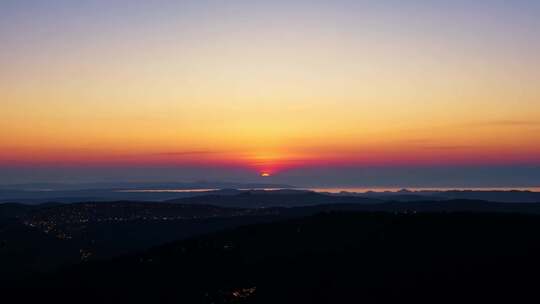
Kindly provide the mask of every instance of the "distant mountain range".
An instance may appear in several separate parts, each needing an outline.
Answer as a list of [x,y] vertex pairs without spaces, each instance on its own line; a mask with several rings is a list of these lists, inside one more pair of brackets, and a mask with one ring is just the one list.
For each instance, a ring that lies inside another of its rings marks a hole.
[[540,192],[509,190],[449,190],[435,191],[431,190],[425,191],[411,191],[404,189],[404,190],[393,192],[374,192],[358,193],[342,192],[334,195],[349,196],[358,196],[368,198],[375,198],[387,200],[406,201],[431,200],[445,200],[456,199],[483,200],[497,202],[540,202]]
[[[161,183],[157,184],[137,183],[91,184],[78,185],[56,184],[36,184],[14,185],[0,187],[0,203],[13,202],[32,204],[38,204],[48,202],[58,202],[67,203],[78,202],[127,200],[146,201],[164,201],[203,196],[225,196],[250,193],[252,194],[258,191],[273,189],[274,194],[293,193],[301,194],[313,191],[295,189],[289,185],[269,184],[249,184],[227,183],[199,182],[195,183]],[[406,201],[466,199],[471,200],[483,200],[497,202],[528,203],[540,202],[540,192],[522,191],[484,191],[474,190],[462,191],[458,190],[440,191],[413,191],[404,190],[393,192],[376,192],[356,193],[352,192],[330,193],[324,193],[325,195],[335,197],[333,200],[339,202],[343,199],[337,197],[345,197],[343,200],[348,201],[351,197],[389,201]],[[301,202],[288,200],[289,206],[294,206]],[[332,200],[326,196],[325,200]],[[256,189],[251,191],[245,189]],[[313,199],[319,196],[312,196]]]

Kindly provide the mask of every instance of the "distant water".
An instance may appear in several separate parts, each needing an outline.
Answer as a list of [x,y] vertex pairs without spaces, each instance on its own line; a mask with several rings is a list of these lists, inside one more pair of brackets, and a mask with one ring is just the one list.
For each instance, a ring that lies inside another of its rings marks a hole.
[[358,187],[330,187],[328,188],[309,188],[308,190],[319,192],[326,192],[333,193],[348,192],[363,193],[372,191],[375,192],[397,192],[405,189],[409,191],[450,191],[454,190],[461,191],[523,191],[540,192],[540,187],[404,187]]
[[[208,188],[202,189],[196,188],[194,189],[134,189],[118,190],[117,192],[141,193],[179,193],[200,192],[206,192],[222,190],[223,189],[217,188]],[[240,191],[257,190],[271,191],[274,190],[283,190],[288,188],[246,188],[244,189],[235,189]]]
[[[540,187],[404,187],[406,188],[400,187],[321,187],[319,188],[294,188],[300,190],[307,190],[319,192],[335,193],[346,192],[358,193],[375,192],[397,192],[405,189],[409,191],[449,191],[453,190],[462,191],[523,191],[540,192]],[[118,192],[143,193],[175,193],[198,192],[205,192],[221,190],[217,188],[208,188],[206,189],[166,189],[122,190]],[[241,190],[264,190],[268,191],[277,190],[284,190],[284,188],[259,188],[255,189],[238,189]]]
[[137,189],[119,190],[116,192],[140,193],[175,193],[196,192],[206,192],[220,190],[218,189],[213,188],[209,188],[207,189],[143,189],[145,190]]

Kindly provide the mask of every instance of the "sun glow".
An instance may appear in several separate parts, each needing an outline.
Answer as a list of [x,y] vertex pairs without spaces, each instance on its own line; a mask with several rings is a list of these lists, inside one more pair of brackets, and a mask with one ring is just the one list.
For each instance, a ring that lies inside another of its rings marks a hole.
[[[150,1],[132,8],[141,11],[128,19],[105,18],[98,28],[94,22],[85,22],[110,15],[81,9],[75,4],[68,10],[60,8],[63,2],[27,10],[22,6],[0,4],[0,36],[7,50],[0,53],[0,166],[36,166],[47,165],[218,168],[242,168],[256,176],[265,173],[274,176],[296,168],[329,166],[515,164],[540,164],[540,100],[538,60],[540,17],[522,23],[495,23],[486,28],[482,20],[469,19],[457,26],[455,21],[464,15],[438,10],[430,11],[418,1],[403,6],[420,16],[412,18],[393,5],[376,5],[377,9],[340,10],[349,5],[369,5],[369,1],[339,1],[292,5],[285,1],[263,1],[254,6],[244,1],[213,3],[210,8],[202,4],[198,15],[183,6],[205,2],[176,0],[165,14]],[[515,11],[493,11],[492,16],[508,16],[503,20],[526,20],[532,16]],[[487,6],[471,3],[466,16],[476,10],[484,16]],[[51,23],[44,22],[53,11],[60,16]],[[147,11],[157,13],[155,21],[149,22]],[[110,7],[123,11],[123,0]],[[478,44],[471,29],[485,40]],[[54,43],[43,32],[56,33]],[[388,23],[385,17],[401,18]],[[517,37],[510,46],[507,37]]]

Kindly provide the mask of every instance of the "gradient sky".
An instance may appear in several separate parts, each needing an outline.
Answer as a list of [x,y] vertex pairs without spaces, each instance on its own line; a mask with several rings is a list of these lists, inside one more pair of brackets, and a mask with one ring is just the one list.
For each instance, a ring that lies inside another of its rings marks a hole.
[[[430,172],[455,167],[466,180],[490,180],[473,168],[506,174],[509,184],[540,183],[540,1],[500,1],[419,1],[340,1],[204,1],[130,1],[3,0],[0,7],[0,182],[59,180],[63,181],[107,178],[133,179],[133,171],[152,167],[152,179],[181,179],[204,178],[247,180],[266,170],[279,182],[279,176],[294,176],[297,183],[328,180],[351,184],[364,172],[385,172],[380,184],[403,183],[411,179],[429,181],[430,173],[410,175],[411,170]],[[365,176],[359,183],[371,180]]]

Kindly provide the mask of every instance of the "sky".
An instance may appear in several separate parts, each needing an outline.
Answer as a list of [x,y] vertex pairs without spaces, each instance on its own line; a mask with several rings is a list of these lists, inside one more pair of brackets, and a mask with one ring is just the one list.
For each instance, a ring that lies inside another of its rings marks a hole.
[[540,185],[540,2],[531,0],[502,1],[498,0],[462,1],[415,0],[331,1],[206,1],[130,1],[6,0],[0,1],[0,183],[49,181],[154,180],[182,180],[203,179],[259,181],[262,171],[271,175],[267,180],[307,185],[347,184],[396,186],[422,183],[486,185]]

